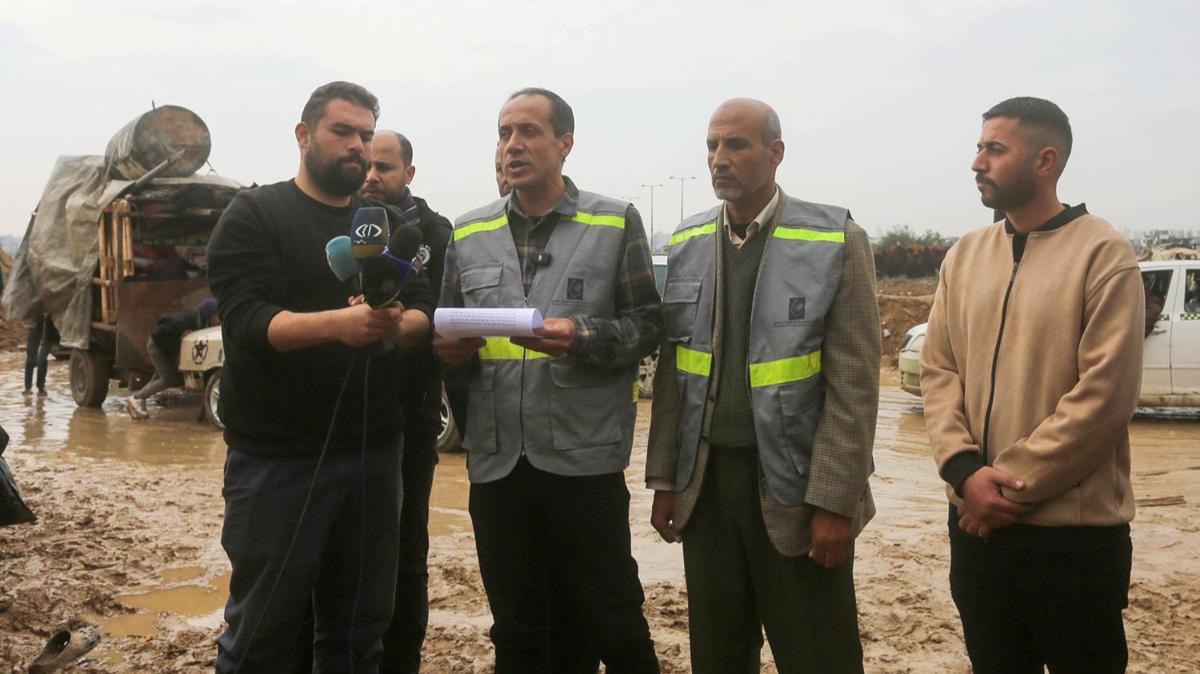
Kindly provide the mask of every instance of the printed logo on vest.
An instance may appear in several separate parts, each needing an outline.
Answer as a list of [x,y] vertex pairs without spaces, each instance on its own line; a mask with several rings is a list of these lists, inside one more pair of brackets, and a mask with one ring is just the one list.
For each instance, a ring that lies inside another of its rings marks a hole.
[[568,277],[567,282],[567,300],[572,301],[582,301],[584,298],[584,279],[580,278]]
[[788,320],[791,321],[803,320],[805,313],[805,305],[806,301],[804,297],[792,297],[789,299],[788,312]]

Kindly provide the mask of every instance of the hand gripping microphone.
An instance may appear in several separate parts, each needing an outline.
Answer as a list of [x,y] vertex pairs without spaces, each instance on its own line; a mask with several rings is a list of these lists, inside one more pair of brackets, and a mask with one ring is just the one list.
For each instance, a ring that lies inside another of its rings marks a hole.
[[386,249],[381,256],[365,258],[362,262],[361,282],[365,299],[372,308],[378,309],[388,307],[397,299],[404,284],[408,279],[417,275],[421,270],[422,263],[418,256],[421,242],[421,235],[419,229],[412,225],[401,225],[392,233]]
[[357,259],[362,260],[379,255],[385,250],[389,237],[389,222],[386,209],[382,207],[361,207],[356,212],[351,226],[350,241],[353,254]]
[[330,240],[327,244],[325,249],[328,263],[331,270],[339,281],[349,283],[353,294],[361,294],[362,290],[358,277],[360,270],[360,261],[353,255],[351,237],[343,235]]

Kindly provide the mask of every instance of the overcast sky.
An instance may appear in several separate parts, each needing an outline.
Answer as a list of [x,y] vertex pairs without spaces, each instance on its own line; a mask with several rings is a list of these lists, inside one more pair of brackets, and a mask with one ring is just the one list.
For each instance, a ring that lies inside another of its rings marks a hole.
[[566,172],[585,190],[632,198],[650,223],[650,191],[640,185],[663,183],[655,192],[654,223],[661,235],[679,220],[681,184],[668,176],[699,176],[684,186],[685,209],[691,214],[714,203],[704,159],[707,121],[718,102],[737,95],[762,98],[779,111],[787,150],[777,180],[792,196],[846,206],[873,235],[899,223],[956,235],[988,222],[969,171],[983,111],[1003,98],[1030,94],[1055,100],[1071,117],[1076,143],[1059,194],[1126,229],[1200,228],[1196,205],[1200,130],[1200,1],[1119,2],[932,1],[830,2],[659,2],[644,0],[513,2],[408,0],[401,2],[302,2],[223,0],[213,2],[0,0],[0,116],[6,134],[0,148],[0,234],[22,234],[57,155],[101,154],[113,133],[155,103],[188,106],[205,120],[213,136],[211,163],[219,173],[245,183],[268,183],[293,177],[299,160],[292,129],[310,92],[324,82],[342,78],[365,85],[382,100],[379,127],[401,130],[415,143],[415,192],[452,218],[495,197],[492,169],[497,112],[509,91],[532,85],[552,88],[573,105],[578,125]]

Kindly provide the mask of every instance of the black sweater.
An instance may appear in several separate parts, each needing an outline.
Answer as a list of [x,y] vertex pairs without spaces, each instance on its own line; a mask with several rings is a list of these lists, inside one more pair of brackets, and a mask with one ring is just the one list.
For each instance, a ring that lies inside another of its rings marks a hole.
[[[432,333],[426,340],[406,352],[403,365],[407,376],[426,382],[423,387],[410,387],[411,397],[406,400],[406,436],[435,439],[440,429],[440,407],[442,380],[442,366],[432,352]],[[446,249],[454,228],[449,220],[431,209],[423,198],[413,197],[418,209],[418,226],[421,231],[423,243],[429,250],[429,259],[425,266],[424,273],[432,288],[435,298],[439,296]]]
[[[348,233],[357,207],[377,204],[355,196],[346,208],[333,208],[309,198],[291,180],[240,192],[222,214],[208,247],[209,283],[220,307],[225,358],[219,414],[226,426],[225,440],[232,449],[262,454],[314,454],[320,451],[332,421],[337,399],[348,370],[353,368],[339,406],[330,451],[358,450],[363,438],[364,377],[367,381],[367,442],[369,447],[391,446],[403,428],[402,389],[405,385],[399,350],[370,355],[369,373],[364,367],[371,349],[353,349],[337,342],[286,353],[276,351],[269,343],[267,332],[271,319],[282,310],[302,313],[344,308],[352,291],[329,270],[324,250],[329,239]],[[427,281],[421,277],[405,284],[400,300],[409,308],[432,314],[434,297]]]

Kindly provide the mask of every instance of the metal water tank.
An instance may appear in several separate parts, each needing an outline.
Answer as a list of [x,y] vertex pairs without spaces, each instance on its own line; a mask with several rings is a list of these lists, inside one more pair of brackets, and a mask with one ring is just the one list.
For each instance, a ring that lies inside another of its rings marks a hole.
[[183,155],[158,175],[158,177],[184,177],[192,175],[207,161],[211,148],[211,140],[208,128],[202,119],[192,111],[179,106],[163,105],[139,115],[114,135],[106,148],[106,161],[112,179],[136,180],[182,149]]

